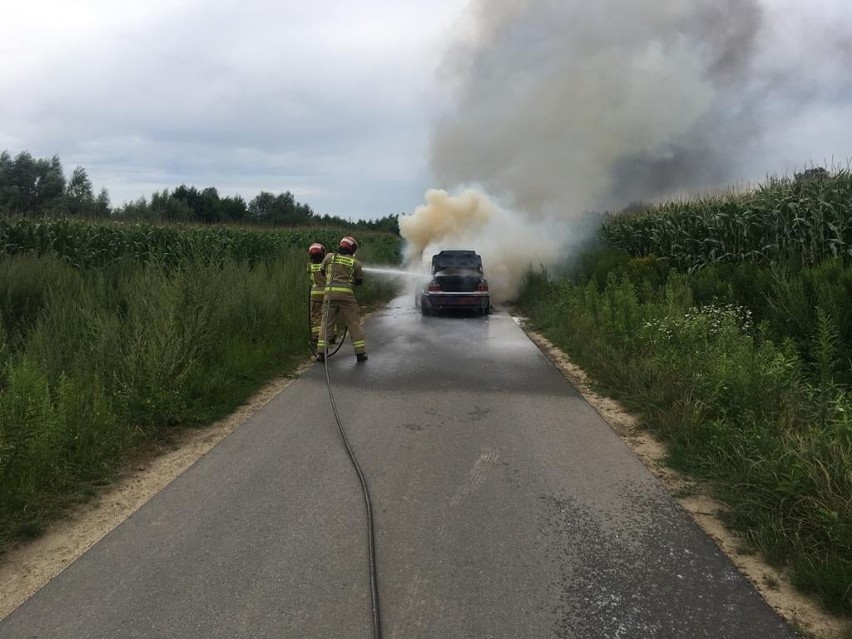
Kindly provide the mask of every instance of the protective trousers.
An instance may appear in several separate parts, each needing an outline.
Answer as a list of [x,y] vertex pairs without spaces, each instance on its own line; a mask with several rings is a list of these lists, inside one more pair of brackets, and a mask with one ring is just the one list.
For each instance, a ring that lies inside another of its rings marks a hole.
[[312,298],[310,303],[311,340],[314,342],[318,341],[321,329],[323,310],[323,298],[317,299]]
[[[317,342],[320,336],[323,317],[324,302],[322,298],[317,299],[312,297],[310,303],[311,337],[312,342]],[[336,323],[331,323],[330,337],[332,342],[336,341],[338,336],[342,334],[343,330],[343,326],[340,320]]]
[[326,347],[326,333],[327,327],[334,327],[338,320],[348,328],[355,354],[361,354],[366,352],[366,345],[365,334],[360,321],[360,308],[354,297],[346,299],[331,299],[326,301],[327,307],[325,321],[321,323],[319,339],[317,347],[319,352],[323,352]]

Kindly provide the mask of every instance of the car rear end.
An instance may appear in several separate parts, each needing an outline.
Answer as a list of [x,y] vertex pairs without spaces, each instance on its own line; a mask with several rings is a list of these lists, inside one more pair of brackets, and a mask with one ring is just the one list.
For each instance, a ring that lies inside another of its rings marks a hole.
[[490,309],[490,293],[487,281],[483,276],[480,257],[472,251],[444,251],[433,259],[433,278],[424,289],[421,298],[421,307],[424,313],[452,310],[468,310],[484,316]]

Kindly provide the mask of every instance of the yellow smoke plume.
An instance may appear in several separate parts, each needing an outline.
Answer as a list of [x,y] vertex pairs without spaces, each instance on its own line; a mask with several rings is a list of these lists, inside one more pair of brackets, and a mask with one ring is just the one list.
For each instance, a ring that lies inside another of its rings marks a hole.
[[481,191],[469,188],[454,196],[443,190],[432,189],[425,193],[425,202],[410,215],[400,215],[399,222],[401,236],[406,240],[405,261],[410,268],[422,271],[428,270],[433,255],[443,249],[474,249],[482,256],[485,273],[495,302],[507,301],[516,296],[526,269],[555,264],[559,254],[559,237],[565,237],[554,229],[552,223],[534,220],[503,208]]

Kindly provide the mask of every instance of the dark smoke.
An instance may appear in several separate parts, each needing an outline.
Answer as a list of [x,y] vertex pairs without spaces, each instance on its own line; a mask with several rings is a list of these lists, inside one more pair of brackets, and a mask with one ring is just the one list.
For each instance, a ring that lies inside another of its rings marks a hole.
[[[534,214],[573,218],[586,209],[616,208],[638,200],[650,201],[724,187],[772,170],[766,148],[784,153],[784,135],[793,122],[807,135],[806,109],[820,101],[836,105],[847,104],[852,84],[837,57],[850,54],[849,24],[822,25],[817,15],[803,13],[808,29],[827,32],[811,71],[809,62],[788,52],[782,63],[776,51],[786,51],[777,44],[796,29],[790,22],[784,32],[778,25],[807,4],[782,6],[786,0],[764,5],[757,0],[644,0],[603,0],[596,2],[565,0],[478,0],[470,9],[476,34],[454,49],[443,70],[455,92],[454,108],[437,123],[432,140],[432,168],[440,186],[452,188],[459,184],[478,184],[513,207]],[[792,158],[804,164],[813,158]]]
[[755,0],[717,0],[713,2],[697,3],[693,5],[693,14],[687,15],[684,32],[687,38],[697,46],[707,48],[707,72],[710,77],[718,81],[735,83],[744,79],[749,70],[749,66],[754,55],[763,19],[763,12]]

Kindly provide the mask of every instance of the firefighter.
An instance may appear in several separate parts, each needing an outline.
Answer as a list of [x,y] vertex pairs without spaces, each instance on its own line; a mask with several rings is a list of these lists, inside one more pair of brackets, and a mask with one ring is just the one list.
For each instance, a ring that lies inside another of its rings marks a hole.
[[[327,253],[325,247],[319,243],[312,243],[308,250],[310,260],[307,267],[311,285],[310,300],[311,349],[316,353],[322,319],[326,280],[322,262]],[[329,344],[336,344],[337,340],[343,329],[339,321],[332,326],[328,340]]]
[[346,235],[339,243],[338,253],[328,253],[322,263],[326,279],[324,302],[324,318],[321,323],[316,360],[320,362],[325,360],[327,326],[333,326],[340,318],[348,329],[358,363],[367,360],[365,336],[360,319],[360,309],[354,295],[354,287],[363,284],[363,270],[360,261],[354,258],[358,245],[355,239]]
[[327,253],[325,247],[319,243],[312,243],[308,249],[309,261],[307,269],[311,281],[310,300],[310,312],[311,346],[316,353],[323,313],[323,304],[326,282],[322,262]]

